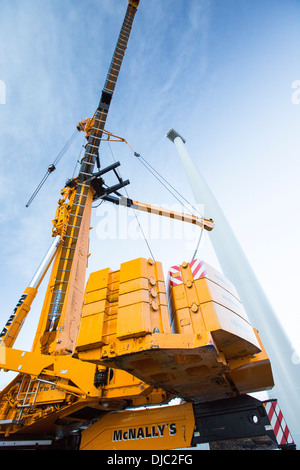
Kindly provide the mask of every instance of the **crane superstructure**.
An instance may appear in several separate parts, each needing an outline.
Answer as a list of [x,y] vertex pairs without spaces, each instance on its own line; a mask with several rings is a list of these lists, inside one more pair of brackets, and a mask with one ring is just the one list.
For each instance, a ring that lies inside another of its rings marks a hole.
[[[161,263],[141,258],[122,263],[119,270],[103,269],[91,274],[86,284],[85,275],[89,250],[89,237],[92,202],[99,199],[195,224],[209,231],[214,228],[214,221],[178,213],[125,198],[118,192],[130,182],[124,181],[117,172],[118,162],[101,169],[99,154],[100,141],[112,135],[105,128],[106,120],[128,41],[139,0],[130,0],[97,109],[93,117],[78,123],[78,130],[86,132],[85,151],[77,177],[68,180],[62,191],[53,221],[53,243],[28,287],[24,292],[0,335],[0,366],[5,370],[18,372],[16,376],[0,393],[0,422],[1,446],[27,446],[34,445],[88,449],[164,449],[188,447],[196,443],[227,438],[267,435],[274,438],[262,403],[246,394],[271,388],[273,384],[270,362],[256,330],[252,328],[235,289],[224,276],[199,259],[170,268],[169,289],[164,279]],[[31,351],[18,350],[13,347],[43,278],[51,266],[51,272],[37,329]],[[116,184],[108,188],[102,177],[112,170],[117,178]],[[176,397],[181,399],[176,405],[168,405]]]

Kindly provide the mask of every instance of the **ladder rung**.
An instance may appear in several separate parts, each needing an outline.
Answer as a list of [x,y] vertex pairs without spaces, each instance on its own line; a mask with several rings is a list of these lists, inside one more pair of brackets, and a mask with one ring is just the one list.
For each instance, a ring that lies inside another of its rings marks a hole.
[[[97,118],[95,118],[94,123],[94,127],[93,125],[92,129],[97,131],[101,131],[104,129],[99,125],[105,125],[106,120]],[[97,126],[98,124],[98,127],[95,127],[95,125]],[[103,114],[103,111],[102,112]]]
[[99,123],[104,123],[105,125],[105,121],[104,119],[100,119],[101,114],[103,114],[103,111],[101,111],[101,113],[99,117],[95,117],[94,120],[94,124],[98,122]]
[[[58,302],[60,303],[56,302],[50,302],[50,305],[58,305],[58,306],[64,302]],[[52,313],[49,314],[47,315],[52,317]]]
[[121,53],[124,53],[126,49],[126,46],[124,45],[119,41],[115,49],[115,51],[121,51]]
[[112,80],[109,78],[107,78],[106,81],[106,83],[110,84],[108,83],[113,83],[115,85],[117,82],[117,80]]
[[96,155],[92,153],[86,151],[85,154],[85,155],[94,156]]
[[[81,204],[74,203],[73,206],[80,207],[85,207],[85,205],[81,205]],[[74,217],[76,217],[76,214],[74,214]]]
[[[95,127],[92,127],[92,130],[98,131],[102,131],[103,130]],[[102,137],[96,137],[99,138],[101,140]],[[104,122],[103,120],[102,122]]]
[[24,419],[20,420],[13,419],[9,419],[7,420],[0,420],[0,426],[7,426],[16,425],[24,422]]
[[119,36],[120,39],[121,37],[121,40],[125,40],[123,39],[124,37],[126,41],[127,40],[129,39],[129,32],[127,33],[128,32],[124,32],[124,30],[122,30]]
[[109,78],[108,77],[106,81],[108,82],[112,82],[110,83],[116,84],[117,81],[115,81]]
[[118,79],[119,70],[117,74],[112,72],[111,70],[109,73],[110,77],[111,76],[117,77]]
[[120,61],[120,67],[122,62],[122,61],[123,60],[116,57],[114,57],[112,61],[112,63],[117,60],[119,63]]

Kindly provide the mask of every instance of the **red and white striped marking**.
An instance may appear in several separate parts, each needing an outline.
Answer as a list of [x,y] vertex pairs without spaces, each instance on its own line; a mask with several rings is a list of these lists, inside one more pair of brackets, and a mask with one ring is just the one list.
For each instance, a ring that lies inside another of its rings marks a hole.
[[191,260],[190,266],[192,273],[194,279],[199,279],[206,276],[206,271],[205,266],[202,260],[193,260],[192,262]]
[[[200,279],[200,278],[205,276],[206,274],[205,266],[202,260],[193,260],[190,264],[191,271],[194,279]],[[177,266],[172,266],[169,270],[169,276],[171,288],[172,287],[183,283],[183,281],[180,270],[180,265],[175,265]]]
[[264,404],[269,420],[274,432],[278,445],[295,444],[292,437],[279,406],[276,400],[270,400],[263,403]]
[[171,287],[178,285],[183,283],[183,282],[180,270],[180,266],[179,265],[177,266],[172,266],[169,270],[169,282]]

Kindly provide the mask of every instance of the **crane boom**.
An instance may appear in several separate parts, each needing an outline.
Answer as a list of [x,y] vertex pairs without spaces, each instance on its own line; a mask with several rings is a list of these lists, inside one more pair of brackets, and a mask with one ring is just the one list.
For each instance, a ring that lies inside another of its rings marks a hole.
[[99,104],[94,116],[92,125],[77,178],[69,181],[65,189],[65,200],[59,206],[65,217],[64,243],[58,253],[53,268],[33,348],[36,352],[40,348],[42,353],[69,354],[73,352],[75,339],[77,334],[84,292],[85,272],[88,250],[89,229],[92,204],[94,192],[89,180],[93,172],[95,164],[100,168],[99,147],[111,102],[127,46],[133,22],[139,1],[130,0],[127,9],[102,92]]
[[60,245],[60,238],[58,235],[54,240],[29,285],[24,291],[17,304],[0,334],[0,346],[12,348],[21,330],[23,324],[30,310],[31,305],[35,298],[38,291],[38,289],[52,262]]
[[144,212],[161,216],[189,223],[200,227],[208,231],[212,231],[214,227],[214,223],[212,219],[207,219],[190,214],[183,213],[176,211],[171,210],[161,207],[150,204],[144,203],[119,195],[119,197],[111,196],[104,196],[103,199],[107,201],[111,202],[117,205],[123,206]]
[[213,229],[214,225],[213,221],[211,220],[199,217],[193,215],[170,210],[160,207],[153,205],[143,203],[123,197],[120,197],[120,205],[124,205],[140,211],[158,215],[176,220],[184,221],[201,227],[210,232]]

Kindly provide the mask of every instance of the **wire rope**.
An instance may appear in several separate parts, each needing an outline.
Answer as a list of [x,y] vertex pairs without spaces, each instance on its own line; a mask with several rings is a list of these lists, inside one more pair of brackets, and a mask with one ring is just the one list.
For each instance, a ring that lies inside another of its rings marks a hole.
[[[171,194],[190,212],[192,213],[190,209],[184,205],[182,201],[180,201],[178,197],[161,181],[159,179],[153,172],[154,172],[166,183],[171,187],[174,192],[178,194],[179,198],[180,197],[189,205],[203,218],[203,214],[195,207],[177,190],[174,187],[171,183],[167,181],[165,177],[160,174],[145,158],[135,152],[135,156],[139,157],[138,158],[145,167]],[[150,168],[147,167],[148,164]]]
[[[156,174],[166,183],[171,187],[173,191],[187,203],[202,217],[204,217],[202,213],[200,213],[198,209],[191,204],[188,200],[173,187],[156,169],[139,154],[135,151],[134,154],[149,172],[165,187],[165,189],[169,191],[176,199],[178,201],[191,213],[192,213],[190,209],[187,207],[185,205],[160,179],[156,176]],[[191,260],[195,260],[200,244],[202,240],[203,232],[203,228],[202,226],[201,230],[195,250]],[[148,164],[150,168],[147,167]]]
[[58,154],[54,160],[52,164],[49,165],[47,171],[40,182],[30,198],[27,203],[26,206],[28,208],[33,200],[34,199],[49,176],[56,168],[56,166],[68,150],[75,139],[76,135],[78,133],[77,129],[76,129]]
[[[155,261],[155,258],[152,251],[149,243],[146,237],[142,227],[135,210],[134,208],[130,208],[132,209],[134,214],[140,230],[142,234],[146,245],[148,249],[153,260]],[[116,162],[113,152],[110,145],[110,143],[109,141],[107,142],[114,162]],[[130,199],[126,186],[124,189],[126,193],[128,199]]]

